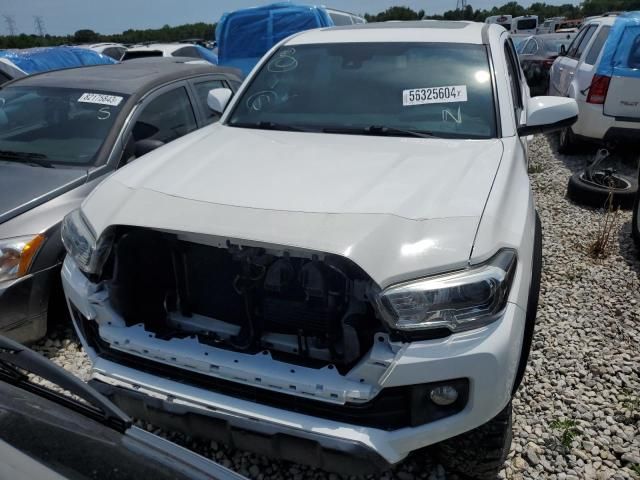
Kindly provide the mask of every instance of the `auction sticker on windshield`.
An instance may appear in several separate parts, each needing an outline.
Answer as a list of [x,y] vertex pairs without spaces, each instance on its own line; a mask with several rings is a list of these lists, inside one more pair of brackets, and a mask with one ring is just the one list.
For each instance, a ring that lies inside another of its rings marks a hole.
[[452,86],[432,87],[403,90],[403,106],[409,106],[442,103],[467,102],[467,89],[465,85],[460,85],[456,86]]
[[117,106],[120,104],[124,97],[117,96],[94,93],[84,93],[78,100],[78,102],[98,104],[102,105]]

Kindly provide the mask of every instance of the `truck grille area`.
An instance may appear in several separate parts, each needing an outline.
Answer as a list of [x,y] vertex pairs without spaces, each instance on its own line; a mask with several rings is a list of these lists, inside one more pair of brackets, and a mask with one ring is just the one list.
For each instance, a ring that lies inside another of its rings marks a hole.
[[284,355],[289,363],[319,368],[330,365],[344,375],[370,350],[376,333],[386,331],[376,314],[373,298],[378,288],[368,275],[353,262],[342,256],[276,246],[259,247],[209,239],[209,244],[198,243],[188,234],[181,235],[140,228],[121,229],[116,236],[111,254],[101,277],[108,291],[110,304],[129,326],[144,320],[144,328],[165,339],[195,335],[208,345],[249,354],[269,350],[273,356]]
[[[453,415],[464,409],[468,400],[468,379],[462,379],[426,384],[386,388],[382,389],[374,399],[365,403],[349,403],[338,405],[294,396],[236,382],[216,378],[165,364],[112,349],[109,344],[100,338],[98,324],[84,317],[76,308],[72,306],[74,321],[88,345],[102,358],[142,372],[243,400],[294,412],[358,426],[368,427],[391,431],[407,427],[414,427]],[[428,391],[442,383],[455,384],[461,394],[454,404],[444,407],[437,406],[429,400]]]

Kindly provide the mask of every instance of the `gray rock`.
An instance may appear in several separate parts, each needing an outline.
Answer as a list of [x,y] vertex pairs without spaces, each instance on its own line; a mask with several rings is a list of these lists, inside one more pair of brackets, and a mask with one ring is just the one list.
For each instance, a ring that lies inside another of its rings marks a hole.
[[527,459],[530,464],[534,466],[540,463],[540,459],[536,451],[531,447],[527,449],[526,454]]
[[249,473],[252,477],[256,478],[260,473],[260,469],[258,465],[254,464],[249,469]]

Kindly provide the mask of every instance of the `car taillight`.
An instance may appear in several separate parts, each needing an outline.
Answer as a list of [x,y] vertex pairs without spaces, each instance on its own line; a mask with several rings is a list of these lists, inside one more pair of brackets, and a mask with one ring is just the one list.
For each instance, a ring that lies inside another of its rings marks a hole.
[[544,59],[543,62],[542,62],[545,69],[549,70],[553,64],[555,60],[555,58],[550,58],[548,59]]
[[607,76],[594,75],[591,85],[589,89],[587,99],[587,103],[596,104],[604,104],[606,99],[607,94],[611,78]]

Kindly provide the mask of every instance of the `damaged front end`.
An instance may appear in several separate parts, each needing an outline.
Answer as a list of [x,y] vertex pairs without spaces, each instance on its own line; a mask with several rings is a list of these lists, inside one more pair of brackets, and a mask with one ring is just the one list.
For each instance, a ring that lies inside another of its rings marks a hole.
[[368,297],[376,287],[355,264],[339,256],[292,250],[275,250],[267,248],[234,244],[228,241],[219,245],[198,244],[187,236],[140,229],[131,229],[117,239],[102,275],[111,305],[129,326],[144,320],[145,328],[161,339],[183,338],[195,335],[200,343],[232,351],[253,354],[269,351],[274,357],[293,364],[317,367],[333,365],[342,373],[347,372],[371,348],[374,334],[381,328]]
[[75,218],[64,220],[63,235],[67,248],[91,282],[93,291],[88,298],[101,341],[108,343],[111,349],[220,378],[338,404],[370,401],[381,390],[382,379],[403,347],[401,342],[394,342],[378,317],[375,298],[380,289],[361,268],[347,258],[325,253],[246,242],[241,243],[205,235],[169,232],[136,227],[112,227],[97,241],[73,241],[91,234],[79,212]]

